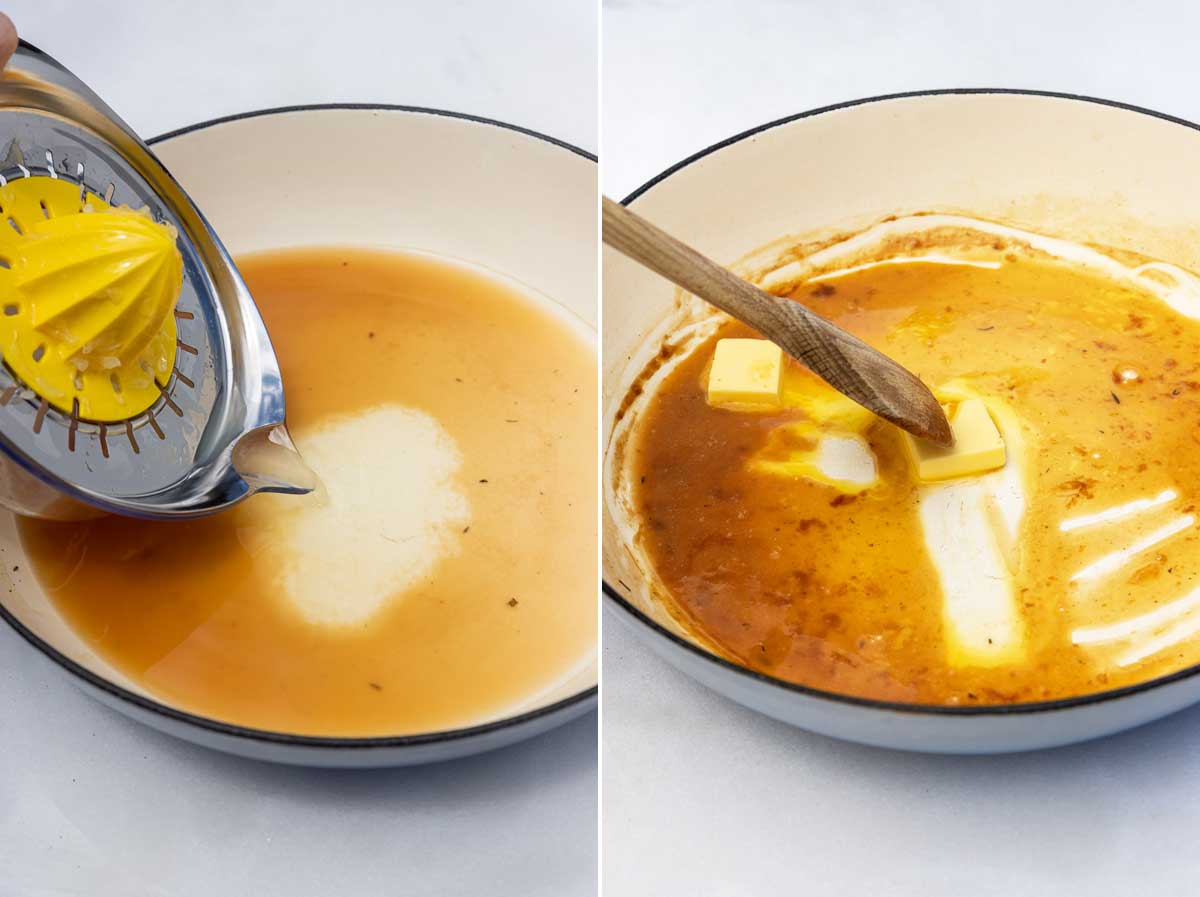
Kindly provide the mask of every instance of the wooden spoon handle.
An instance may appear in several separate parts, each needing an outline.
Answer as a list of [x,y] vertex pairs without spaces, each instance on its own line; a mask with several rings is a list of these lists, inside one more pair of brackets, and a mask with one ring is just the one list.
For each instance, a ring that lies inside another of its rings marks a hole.
[[[767,335],[781,326],[798,326],[805,335],[827,323],[798,303],[768,294],[714,262],[609,198],[603,197],[603,239],[606,244],[686,290]],[[802,356],[814,350],[806,338],[799,350]]]
[[817,373],[833,387],[888,420],[917,435],[944,445],[952,445],[952,434],[941,407],[926,386],[911,373],[864,342],[792,300],[771,295],[733,274],[606,196],[602,205],[603,241],[611,247],[750,326]]

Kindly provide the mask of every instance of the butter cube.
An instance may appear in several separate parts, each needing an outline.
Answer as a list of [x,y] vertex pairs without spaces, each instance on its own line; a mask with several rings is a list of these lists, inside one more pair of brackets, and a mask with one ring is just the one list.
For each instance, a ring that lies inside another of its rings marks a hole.
[[1006,461],[1005,444],[983,401],[972,397],[948,408],[948,418],[955,440],[954,447],[946,448],[904,433],[905,446],[921,481],[929,482],[979,474],[1002,467]]
[[776,408],[780,406],[780,390],[782,374],[782,351],[778,346],[767,340],[745,339],[720,339],[717,344],[709,376],[707,398],[710,405],[749,405]]

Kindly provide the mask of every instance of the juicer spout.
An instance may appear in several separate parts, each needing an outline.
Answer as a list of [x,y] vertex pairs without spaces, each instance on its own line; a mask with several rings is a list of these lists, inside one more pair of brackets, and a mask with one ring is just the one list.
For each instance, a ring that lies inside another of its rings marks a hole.
[[249,487],[250,493],[267,492],[302,495],[316,491],[320,486],[320,480],[314,471],[305,464],[284,423],[253,430],[242,436],[233,447],[232,456],[233,467]]

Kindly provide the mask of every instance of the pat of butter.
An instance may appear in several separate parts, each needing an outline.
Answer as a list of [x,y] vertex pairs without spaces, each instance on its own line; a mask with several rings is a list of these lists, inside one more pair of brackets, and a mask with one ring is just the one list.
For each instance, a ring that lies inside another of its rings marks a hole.
[[720,339],[717,344],[709,376],[707,398],[711,405],[749,405],[771,407],[779,407],[782,370],[782,351],[778,346],[767,340],[745,339]]
[[927,482],[974,475],[1003,467],[1006,461],[1005,444],[983,401],[972,397],[948,409],[948,418],[955,440],[954,447],[945,448],[928,441],[917,439],[907,433],[903,434],[907,451],[915,466],[920,480]]

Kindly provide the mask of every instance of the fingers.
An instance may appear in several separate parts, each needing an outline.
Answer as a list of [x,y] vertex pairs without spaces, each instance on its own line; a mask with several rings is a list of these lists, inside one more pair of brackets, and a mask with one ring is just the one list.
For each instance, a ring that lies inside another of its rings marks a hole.
[[0,67],[5,66],[17,47],[18,37],[15,26],[8,16],[0,11]]

